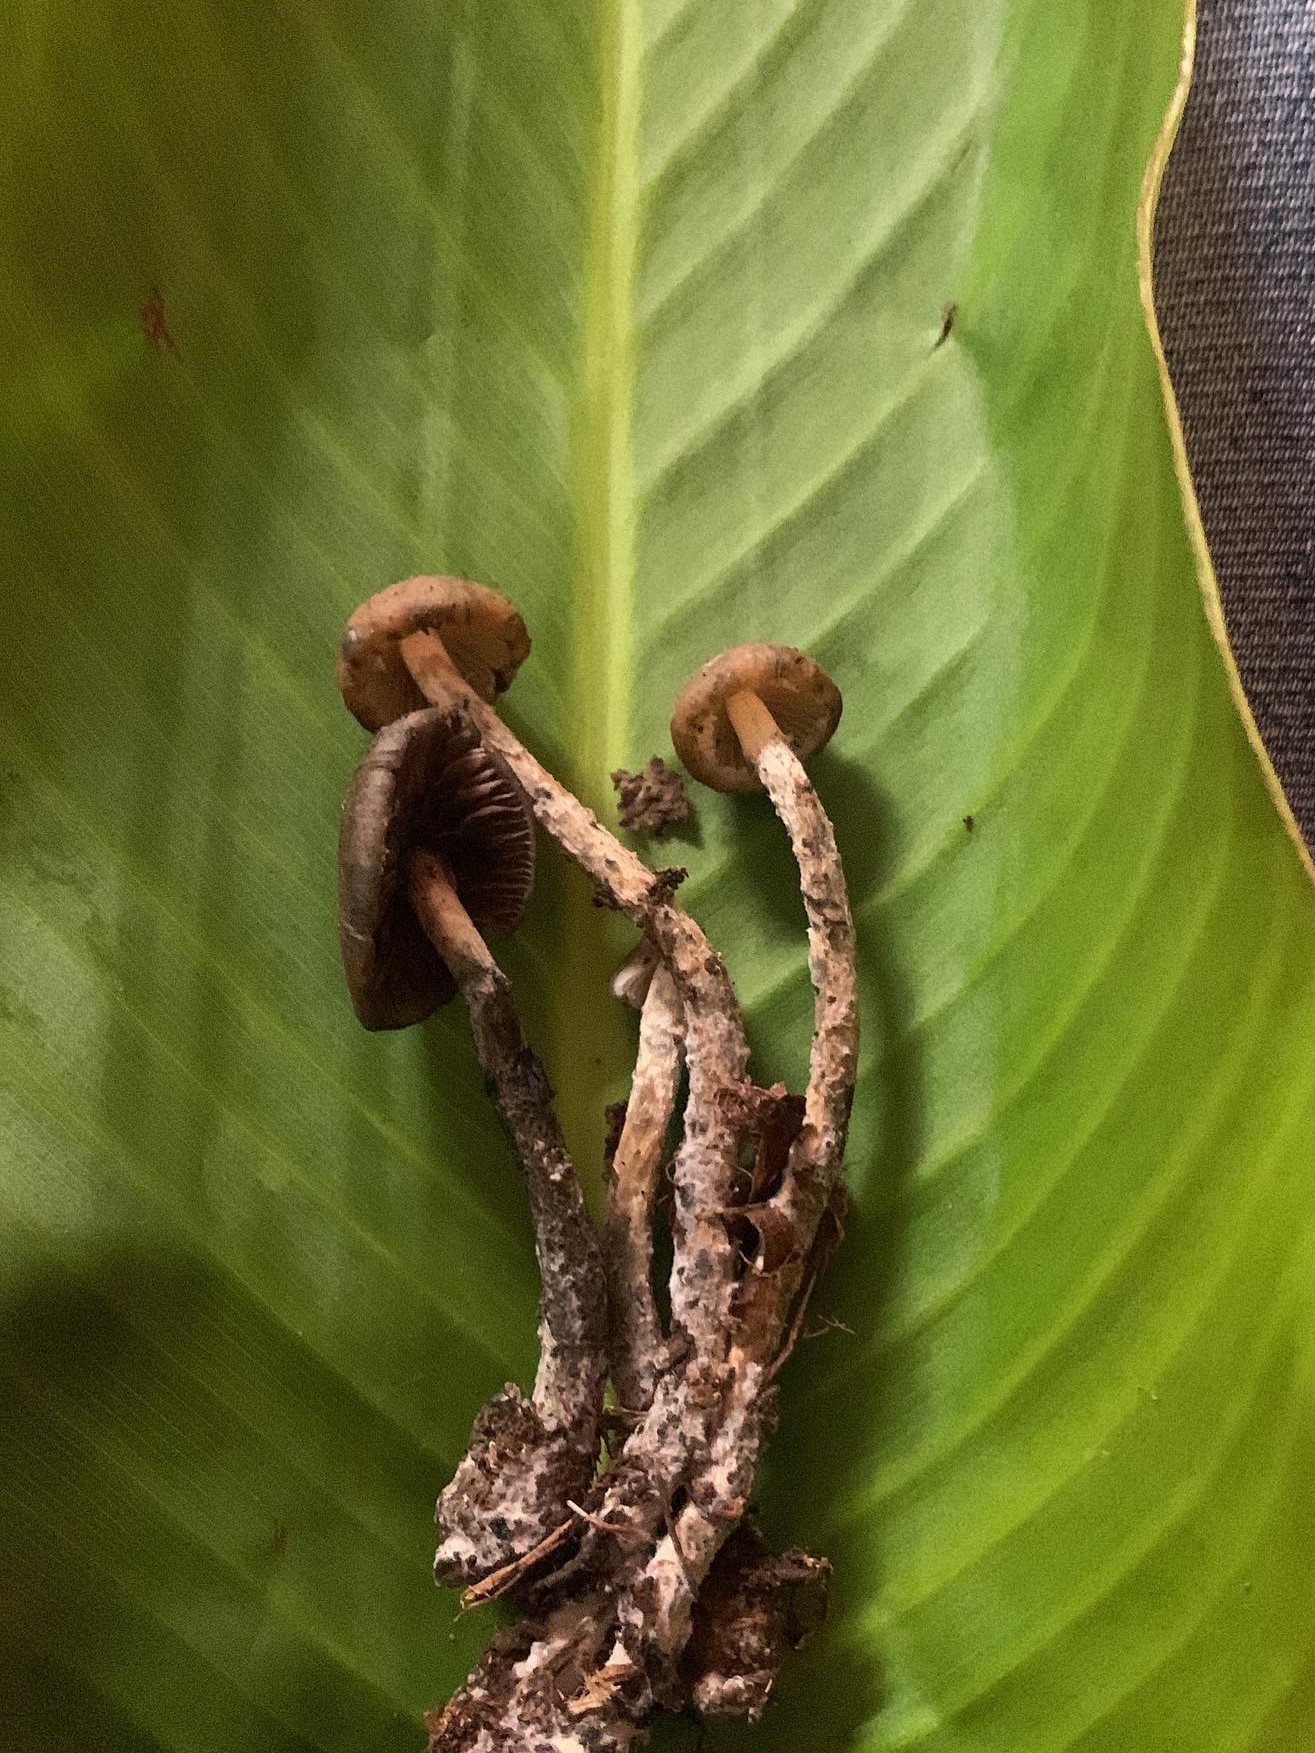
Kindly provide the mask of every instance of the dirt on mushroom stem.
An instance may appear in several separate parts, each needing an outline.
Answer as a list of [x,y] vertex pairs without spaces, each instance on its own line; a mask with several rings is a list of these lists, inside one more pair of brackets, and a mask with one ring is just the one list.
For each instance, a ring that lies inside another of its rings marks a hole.
[[683,1664],[690,1681],[692,1702],[702,1717],[758,1721],[769,1699],[780,1663],[787,1651],[798,1649],[824,1615],[831,1565],[800,1551],[774,1554],[750,1519],[742,1524],[723,1549],[700,1600],[693,1631]]
[[778,1665],[788,1650],[797,1649],[825,1614],[829,1565],[800,1551],[774,1555],[755,1528],[745,1524],[722,1547],[699,1603],[695,1622],[679,1660],[657,1678],[617,1646],[608,1652],[605,1635],[612,1613],[606,1590],[585,1591],[537,1618],[524,1621],[496,1635],[464,1688],[444,1707],[426,1716],[430,1753],[559,1753],[623,1753],[643,1738],[645,1718],[657,1707],[677,1712],[692,1703],[703,1716],[756,1722],[769,1698]]

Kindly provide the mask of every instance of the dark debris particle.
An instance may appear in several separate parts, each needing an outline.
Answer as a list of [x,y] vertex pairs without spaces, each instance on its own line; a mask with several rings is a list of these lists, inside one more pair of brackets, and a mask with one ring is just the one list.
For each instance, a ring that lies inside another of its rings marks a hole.
[[953,332],[957,321],[959,308],[957,302],[951,301],[944,306],[939,332],[932,350],[936,350],[943,346]]
[[970,834],[974,831],[975,825],[975,817],[971,814],[967,814],[961,820],[966,831]]
[[633,832],[649,832],[660,838],[672,828],[689,820],[692,813],[683,778],[656,755],[639,771],[633,773],[621,768],[614,770],[610,776],[618,795],[620,823],[623,829]]

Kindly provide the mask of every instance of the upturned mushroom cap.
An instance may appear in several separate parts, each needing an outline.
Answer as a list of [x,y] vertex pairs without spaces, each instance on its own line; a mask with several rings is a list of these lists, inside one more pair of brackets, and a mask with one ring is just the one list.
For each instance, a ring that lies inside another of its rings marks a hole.
[[460,709],[435,707],[407,715],[381,730],[357,769],[344,807],[339,840],[339,913],[341,952],[353,1005],[361,1024],[372,1030],[402,1028],[421,1021],[456,994],[454,979],[417,921],[408,896],[406,863],[411,852],[424,849],[442,856],[452,873],[455,890],[475,925],[511,930],[518,922],[533,884],[535,859],[534,823],[524,793],[499,756],[485,748]]
[[432,632],[439,637],[455,669],[480,697],[489,702],[507,688],[530,650],[530,639],[521,616],[506,596],[484,585],[447,576],[415,576],[386,587],[362,604],[350,617],[341,642],[337,678],[344,702],[364,727],[372,731],[428,704],[403,660],[400,645],[405,638],[419,632]]
[[726,710],[727,701],[739,691],[755,694],[776,720],[785,741],[803,762],[830,740],[841,716],[842,702],[839,690],[826,672],[802,651],[782,645],[755,643],[728,649],[702,666],[685,686],[676,703],[671,722],[672,741],[686,767],[697,780],[722,793],[745,793],[763,789],[756,772],[746,757]]

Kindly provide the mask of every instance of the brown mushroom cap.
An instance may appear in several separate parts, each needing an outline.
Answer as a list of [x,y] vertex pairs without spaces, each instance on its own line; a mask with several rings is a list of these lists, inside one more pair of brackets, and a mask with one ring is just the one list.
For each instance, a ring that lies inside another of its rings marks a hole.
[[688,682],[678,698],[671,721],[672,741],[688,771],[699,781],[722,793],[745,793],[763,789],[754,768],[747,759],[726,710],[726,702],[739,691],[755,694],[774,717],[787,744],[803,762],[829,741],[841,717],[841,693],[826,672],[802,651],[782,645],[755,643],[732,648],[705,663]]
[[522,618],[506,596],[486,586],[452,576],[415,576],[386,587],[362,604],[350,617],[341,642],[337,678],[344,702],[366,729],[373,731],[428,704],[402,658],[400,643],[419,631],[438,635],[455,669],[480,697],[489,702],[507,688],[530,650],[530,640]]
[[501,758],[483,746],[465,715],[457,708],[434,707],[405,716],[381,730],[358,767],[344,807],[339,840],[339,915],[341,951],[353,1005],[362,1024],[371,1030],[401,1028],[423,1020],[456,994],[454,979],[417,921],[408,896],[406,864],[410,852],[423,849],[440,855],[451,871],[457,894],[476,925],[512,929],[519,920],[533,883],[535,860],[534,822],[524,793]]

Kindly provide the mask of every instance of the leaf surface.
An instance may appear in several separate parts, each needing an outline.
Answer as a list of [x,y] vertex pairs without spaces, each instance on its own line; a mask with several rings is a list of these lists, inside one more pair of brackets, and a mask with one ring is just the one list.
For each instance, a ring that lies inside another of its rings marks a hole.
[[[1135,0],[309,0],[17,3],[0,29],[16,89],[0,126],[0,428],[4,433],[0,982],[2,1206],[0,1493],[7,1531],[0,1656],[11,1746],[127,1753],[328,1753],[417,1746],[419,1712],[453,1687],[488,1632],[429,1585],[430,1508],[483,1397],[531,1369],[535,1280],[520,1192],[455,1010],[403,1038],[364,1038],[343,995],[331,914],[336,810],[362,739],[333,693],[336,631],[365,593],[411,570],[452,570],[496,582],[520,604],[536,640],[509,714],[599,808],[610,768],[668,751],[665,717],[684,675],[723,644],[765,636],[813,650],[845,690],[845,720],[816,777],[835,816],[861,926],[866,1037],[850,1172],[858,1209],[817,1311],[837,1325],[802,1344],[788,1372],[763,1507],[773,1533],[837,1562],[833,1619],[788,1675],[755,1744],[960,1753],[1298,1753],[1315,1733],[1310,1141],[1315,1094],[1315,914],[1306,877],[1262,784],[1201,608],[1137,286],[1137,191],[1176,76],[1180,10]],[[763,804],[701,797],[687,895],[737,976],[762,1075],[802,1076],[810,1011],[801,914],[783,837]],[[632,1046],[603,982],[625,941],[571,874],[550,871],[508,960],[584,1161]]]

